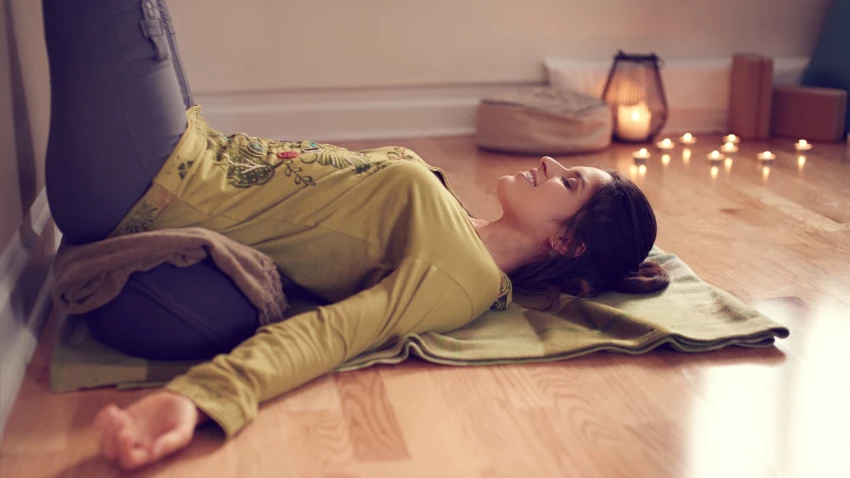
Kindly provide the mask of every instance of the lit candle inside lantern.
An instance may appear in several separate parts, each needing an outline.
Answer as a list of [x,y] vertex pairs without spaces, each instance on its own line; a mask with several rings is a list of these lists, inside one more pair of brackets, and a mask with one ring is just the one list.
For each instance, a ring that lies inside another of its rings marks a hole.
[[758,154],[757,156],[759,160],[765,162],[772,161],[776,159],[776,155],[772,153],[769,151],[765,151],[763,152]]
[[732,142],[726,142],[721,148],[722,151],[727,153],[736,152],[738,151],[738,147]]
[[708,159],[712,161],[713,162],[718,162],[722,161],[725,157],[723,154],[716,150],[714,150],[709,154],[707,155]]
[[730,143],[737,144],[740,142],[740,138],[733,134],[729,134],[729,135],[723,137],[723,141],[726,143]]
[[675,146],[673,142],[670,138],[666,138],[661,141],[656,143],[656,146],[660,149],[665,150],[669,150],[674,148]]
[[647,149],[648,148],[642,148],[638,151],[634,152],[632,156],[635,160],[644,161],[650,157],[651,156]]
[[620,105],[618,108],[616,131],[619,138],[627,140],[643,141],[649,138],[651,114],[645,102],[641,102],[633,106]]
[[690,133],[686,133],[680,138],[680,142],[687,145],[691,145],[696,143],[697,139]]
[[800,139],[796,144],[795,142],[795,149],[798,151],[807,151],[812,149],[812,145],[805,140],[804,139]]

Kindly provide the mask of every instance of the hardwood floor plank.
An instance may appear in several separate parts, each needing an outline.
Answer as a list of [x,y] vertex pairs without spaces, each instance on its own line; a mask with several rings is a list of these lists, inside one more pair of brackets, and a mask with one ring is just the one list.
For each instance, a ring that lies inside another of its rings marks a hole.
[[398,461],[409,460],[410,456],[396,418],[393,404],[388,398],[379,370],[371,367],[355,374],[334,374],[334,380],[340,396],[342,410],[354,449],[356,459],[361,462],[382,461]]

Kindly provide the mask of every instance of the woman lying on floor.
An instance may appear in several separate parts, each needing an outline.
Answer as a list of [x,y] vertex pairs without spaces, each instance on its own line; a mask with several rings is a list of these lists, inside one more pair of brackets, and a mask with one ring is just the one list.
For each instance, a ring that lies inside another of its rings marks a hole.
[[645,261],[657,235],[654,214],[641,191],[617,171],[583,167],[568,168],[545,156],[536,168],[499,179],[496,192],[504,214],[496,221],[473,219],[452,192],[442,171],[428,165],[412,151],[397,146],[357,152],[307,141],[279,141],[239,134],[227,136],[209,126],[193,103],[174,39],[174,32],[164,0],[42,0],[51,79],[51,122],[46,166],[47,192],[55,222],[70,244],[83,244],[119,235],[157,229],[202,226],[253,247],[271,257],[288,279],[329,301],[328,305],[258,329],[257,311],[232,282],[208,260],[182,269],[165,264],[134,276],[116,299],[85,317],[98,339],[128,354],[154,359],[211,359],[124,410],[111,404],[96,417],[102,455],[128,469],[155,462],[189,444],[198,423],[211,418],[231,437],[255,417],[259,404],[328,372],[362,352],[381,347],[406,334],[458,329],[488,310],[506,308],[512,291],[547,291],[586,296],[609,290],[640,293],[664,288],[668,279],[658,267]]

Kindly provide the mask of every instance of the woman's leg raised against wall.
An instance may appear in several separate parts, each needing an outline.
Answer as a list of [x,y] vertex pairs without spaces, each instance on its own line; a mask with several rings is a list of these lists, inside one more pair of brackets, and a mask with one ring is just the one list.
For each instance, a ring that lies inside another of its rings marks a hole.
[[[148,188],[186,128],[185,110],[194,103],[180,59],[172,22],[164,0],[43,0],[44,23],[51,78],[51,120],[46,169],[48,199],[55,222],[70,244],[90,243],[105,238]],[[257,310],[231,280],[208,259],[184,269],[164,264],[147,271],[133,273],[121,293],[111,302],[84,315],[93,334],[103,342],[132,355],[158,359],[201,359],[224,353],[255,332],[258,325]]]
[[51,77],[51,119],[46,161],[46,188],[54,220],[70,244],[82,244],[105,238],[147,189],[185,130],[187,122],[185,111],[191,104],[191,94],[170,33],[166,9],[156,0],[43,0],[44,29]]

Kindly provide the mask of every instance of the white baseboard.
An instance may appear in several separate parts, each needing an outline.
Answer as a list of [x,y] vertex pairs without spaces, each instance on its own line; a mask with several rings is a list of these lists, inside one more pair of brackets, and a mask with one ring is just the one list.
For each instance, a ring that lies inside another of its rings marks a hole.
[[32,356],[52,305],[50,290],[52,283],[51,267],[61,235],[55,231],[45,231],[47,226],[55,230],[47,201],[46,190],[42,189],[30,210],[28,217],[32,227],[17,232],[0,256],[0,436],[4,430],[7,418],[19,390],[28,364]]
[[203,106],[203,114],[213,127],[227,133],[245,132],[250,135],[274,139],[331,141],[473,135],[475,109],[483,96],[529,86],[536,86],[540,83],[505,83],[490,85],[465,85],[421,87],[364,88],[256,93],[195,94],[194,101]]

